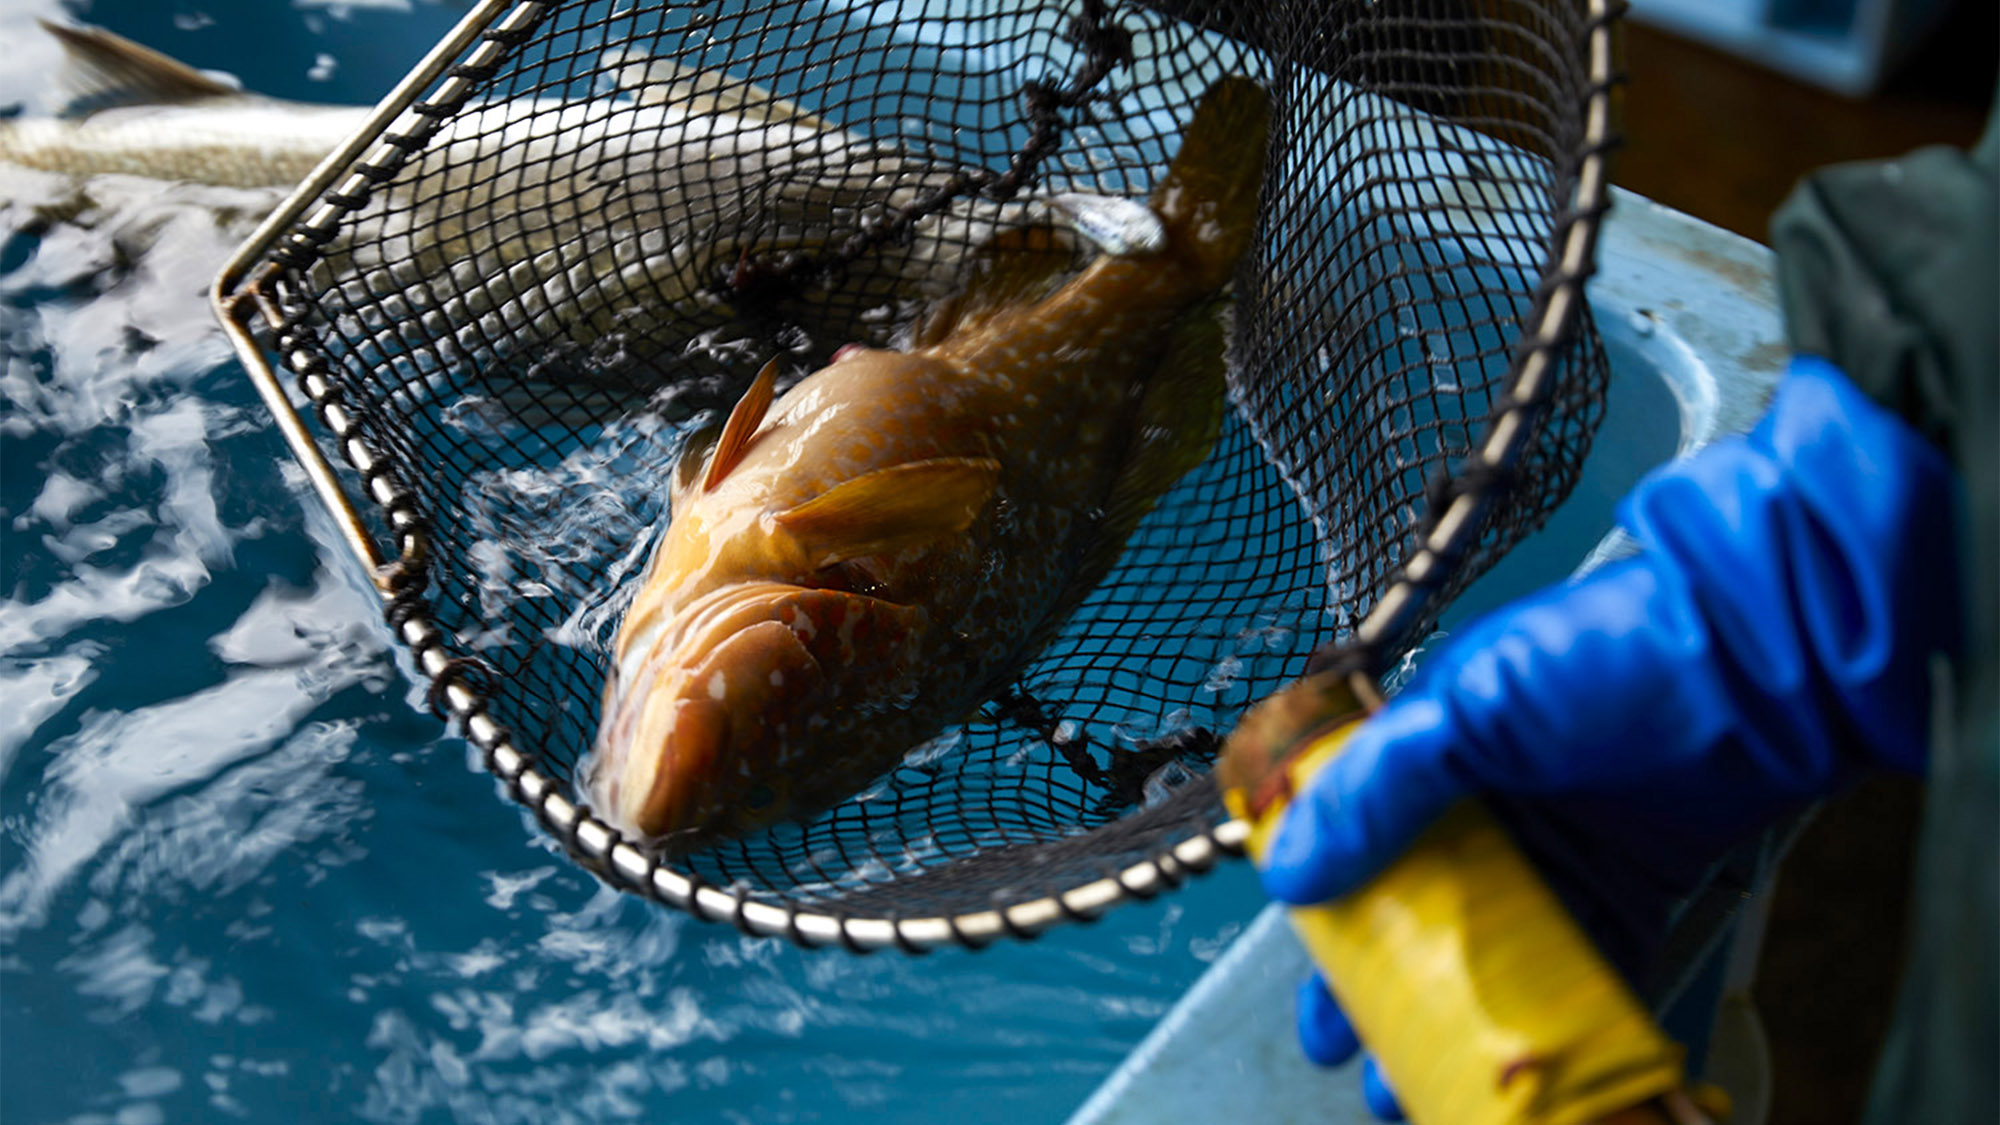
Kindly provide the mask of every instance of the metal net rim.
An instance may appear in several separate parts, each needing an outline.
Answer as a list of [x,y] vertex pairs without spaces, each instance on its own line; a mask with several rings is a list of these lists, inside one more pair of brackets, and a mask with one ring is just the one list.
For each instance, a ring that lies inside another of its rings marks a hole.
[[[1244,851],[1251,827],[1240,819],[1211,819],[1190,836],[1116,871],[1056,892],[967,912],[926,916],[863,916],[763,900],[744,887],[716,885],[624,842],[617,831],[569,798],[492,717],[471,657],[453,656],[421,593],[428,546],[412,493],[398,478],[396,463],[369,442],[325,375],[323,359],[289,345],[285,316],[265,286],[289,262],[311,260],[354,209],[470,97],[479,78],[496,71],[554,8],[551,0],[480,0],[374,110],[362,128],[323,162],[237,251],[212,284],[211,304],[297,460],[384,598],[388,621],[428,681],[434,707],[482,752],[484,763],[512,800],[530,811],[572,858],[615,886],[711,922],[728,922],[748,936],[783,937],[808,948],[839,946],[857,954],[893,948],[915,955],[943,947],[980,948],[1004,938],[1028,939],[1063,923],[1093,921],[1118,904],[1152,898]],[[1586,0],[1584,134],[1563,172],[1574,172],[1575,198],[1554,224],[1535,304],[1510,363],[1505,396],[1486,421],[1485,439],[1464,464],[1481,471],[1468,476],[1343,651],[1363,659],[1394,645],[1422,615],[1430,590],[1480,534],[1486,510],[1552,395],[1558,354],[1581,319],[1601,221],[1610,206],[1608,154],[1617,145],[1610,94],[1619,82],[1612,37],[1627,0]],[[274,348],[386,521],[399,551],[391,558],[377,545],[254,333],[256,317],[275,333]],[[400,134],[388,130],[414,112],[419,124]]]

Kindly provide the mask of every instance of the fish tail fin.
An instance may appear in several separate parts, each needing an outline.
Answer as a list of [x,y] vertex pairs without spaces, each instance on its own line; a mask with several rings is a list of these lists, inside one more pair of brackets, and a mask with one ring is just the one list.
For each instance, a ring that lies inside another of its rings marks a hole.
[[60,86],[68,101],[63,110],[64,116],[81,116],[115,106],[180,103],[216,97],[238,96],[242,92],[232,85],[152,49],[98,27],[37,20],[41,27],[59,42],[66,56]]
[[1218,288],[1228,280],[1237,260],[1248,248],[1256,227],[1271,115],[1270,96],[1252,79],[1233,75],[1217,82],[1204,94],[1183,137],[1182,146],[1149,201],[1167,231],[1170,247],[1193,265],[1204,289]]

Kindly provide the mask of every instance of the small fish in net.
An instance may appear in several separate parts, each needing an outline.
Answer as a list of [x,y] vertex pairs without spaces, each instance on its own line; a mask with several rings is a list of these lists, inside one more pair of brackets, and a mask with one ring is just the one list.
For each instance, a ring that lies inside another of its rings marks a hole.
[[[649,337],[661,332],[743,334],[775,313],[758,289],[764,264],[843,247],[949,179],[951,172],[827,122],[758,86],[627,51],[607,52],[599,64],[615,95],[588,100],[512,99],[483,105],[444,126],[405,176],[385,186],[366,220],[326,249],[324,283],[343,309],[337,327],[367,351],[421,362],[432,348],[440,398],[454,394],[455,371],[478,369],[510,401],[524,401],[515,383],[619,385],[657,380]],[[844,300],[826,303],[823,286],[797,286],[782,303],[810,336],[823,339],[878,338],[887,311],[947,293],[959,263],[945,246],[979,242],[1029,206],[975,198],[961,200],[911,238],[875,241],[851,256],[837,281]]]
[[[750,281],[745,263],[818,252],[842,245],[949,181],[954,172],[828,122],[762,86],[625,47],[598,55],[595,98],[534,96],[487,100],[444,126],[401,175],[381,189],[368,218],[325,247],[320,276],[351,310],[343,329],[384,348],[449,337],[457,355],[476,363],[518,359],[516,374],[533,372],[539,348],[587,349],[608,335],[629,336],[670,321],[682,326],[724,326],[737,316],[728,294]],[[101,28],[37,22],[65,51],[62,116],[0,120],[0,164],[80,176],[113,172],[244,188],[293,186],[367,121],[367,109],[289,101],[252,94]],[[846,291],[918,302],[948,293],[958,262],[937,240],[980,241],[1025,207],[974,198],[959,200],[907,239],[873,239],[840,279]],[[820,325],[810,290],[788,309],[828,337],[864,330],[847,318]]]
[[911,352],[853,348],[772,403],[777,361],[768,364],[712,443],[683,455],[671,522],[618,636],[598,746],[584,778],[596,810],[625,833],[679,850],[823,810],[897,764],[910,749],[1003,690],[1118,558],[1130,533],[1161,495],[1208,454],[1222,425],[1224,357],[1221,293],[1255,230],[1269,112],[1268,95],[1248,78],[1217,82],[1198,106],[1177,157],[1149,201],[1161,237],[1123,236],[1083,273],[1048,293],[1071,260],[1066,247],[1030,228],[989,245],[972,287],[919,328]]

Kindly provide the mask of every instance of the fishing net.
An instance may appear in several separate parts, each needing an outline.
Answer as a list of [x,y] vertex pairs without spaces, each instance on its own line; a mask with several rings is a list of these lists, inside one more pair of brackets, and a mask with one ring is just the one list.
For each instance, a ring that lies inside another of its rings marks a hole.
[[[373,125],[276,215],[217,286],[230,320],[256,329],[313,408],[293,438],[379,576],[396,631],[498,777],[577,858],[622,887],[753,930],[821,943],[916,948],[1027,933],[1169,885],[1231,843],[1208,770],[1221,735],[1247,706],[1321,659],[1382,673],[1420,640],[1452,597],[1548,514],[1575,480],[1601,409],[1608,371],[1580,295],[1604,198],[1609,17],[1604,4],[1555,0],[821,0],[772,2],[483,3],[382,108]],[[962,281],[969,255],[1001,230],[1044,221],[1053,192],[1143,196],[1168,162],[1199,95],[1224,74],[1248,74],[1270,90],[1276,112],[1258,238],[1235,279],[1228,418],[1213,452],[1145,517],[1115,568],[1008,688],[851,799],[815,818],[670,861],[624,841],[585,808],[575,777],[597,729],[611,640],[667,514],[667,480],[689,434],[727,410],[770,356],[796,381],[850,342],[887,345]]]

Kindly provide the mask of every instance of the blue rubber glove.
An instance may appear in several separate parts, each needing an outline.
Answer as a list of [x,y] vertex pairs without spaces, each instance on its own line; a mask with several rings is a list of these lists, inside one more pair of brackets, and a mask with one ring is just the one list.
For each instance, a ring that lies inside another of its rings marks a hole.
[[[1268,852],[1263,884],[1275,898],[1300,905],[1353,890],[1400,853],[1443,810],[1470,794],[1483,793],[1610,961],[1630,978],[1650,962],[1670,908],[1725,851],[1782,815],[1877,767],[1920,772],[1928,750],[1931,654],[1957,649],[1959,600],[1953,478],[1944,456],[1821,360],[1797,359],[1757,429],[1650,474],[1625,501],[1620,518],[1643,547],[1642,555],[1516,603],[1468,627],[1295,798]],[[1354,1034],[1315,979],[1300,1003],[1301,1037],[1314,1060],[1333,1064],[1354,1053]]]

